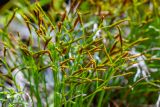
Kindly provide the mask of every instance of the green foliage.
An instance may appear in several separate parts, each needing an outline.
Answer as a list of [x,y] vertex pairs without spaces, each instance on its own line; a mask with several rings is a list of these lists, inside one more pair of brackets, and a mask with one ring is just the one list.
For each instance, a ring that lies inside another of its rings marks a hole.
[[[7,5],[10,7],[5,6],[1,9],[6,10],[1,14],[0,45],[0,101],[2,106],[17,107],[21,106],[46,107],[54,106],[57,107],[91,107],[98,106],[96,107],[117,106],[139,106],[155,104],[158,98],[158,92],[160,91],[159,80],[160,73],[158,72],[160,69],[159,63],[160,59],[159,43],[160,39],[160,22],[159,17],[160,15],[158,6],[160,3],[155,0],[88,0],[84,1],[82,0],[76,1],[73,0],[71,4],[66,4],[64,0],[41,0],[34,2],[20,0],[14,3],[10,1]],[[70,8],[69,10],[65,8]]]

